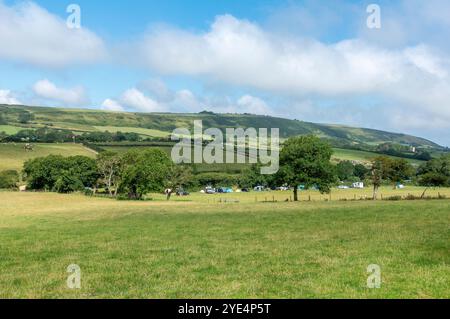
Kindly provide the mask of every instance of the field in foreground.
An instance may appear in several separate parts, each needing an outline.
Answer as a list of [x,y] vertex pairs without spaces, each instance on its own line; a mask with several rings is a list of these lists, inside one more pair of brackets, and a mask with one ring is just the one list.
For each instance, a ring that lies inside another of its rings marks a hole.
[[[334,202],[210,204],[198,202],[126,202],[72,195],[2,192],[0,199],[0,297],[7,298],[39,297],[50,298],[243,298],[326,298],[381,298],[450,298],[450,263],[450,201],[382,202]],[[82,272],[81,290],[71,290],[66,287],[66,267],[71,264],[79,264]],[[368,289],[366,268],[370,264],[381,265],[382,283],[381,289]]]

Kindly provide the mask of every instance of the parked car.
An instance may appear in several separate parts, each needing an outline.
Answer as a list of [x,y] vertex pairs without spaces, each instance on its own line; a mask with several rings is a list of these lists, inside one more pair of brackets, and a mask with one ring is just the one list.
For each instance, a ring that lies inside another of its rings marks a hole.
[[183,189],[179,189],[176,191],[176,195],[179,196],[187,196],[191,194]]
[[206,187],[205,189],[205,193],[208,194],[215,194],[216,192],[216,190],[214,188],[210,187]]
[[256,186],[255,188],[254,186],[254,191],[261,192],[265,190],[265,187],[263,186]]
[[249,189],[247,188],[243,188],[242,187],[241,192],[249,192]]

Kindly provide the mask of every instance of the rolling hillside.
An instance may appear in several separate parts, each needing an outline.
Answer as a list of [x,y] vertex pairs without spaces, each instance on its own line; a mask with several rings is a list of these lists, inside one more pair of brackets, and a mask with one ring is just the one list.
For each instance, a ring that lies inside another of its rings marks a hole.
[[91,157],[95,157],[97,155],[93,151],[79,144],[68,144],[39,144],[35,145],[33,151],[25,151],[22,144],[0,144],[0,171],[7,170],[15,170],[20,171],[23,167],[23,163],[28,160],[38,157],[42,157],[50,155],[75,156],[80,155]]
[[[329,140],[337,147],[357,147],[361,145],[376,145],[389,142],[409,145],[426,149],[439,150],[443,148],[439,145],[426,139],[405,134],[393,133],[370,129],[346,127],[347,126],[318,124],[296,120],[247,114],[217,114],[209,112],[203,112],[198,114],[148,113],[107,112],[98,110],[78,109],[66,109],[43,107],[13,106],[0,105],[0,124],[12,132],[18,128],[30,128],[49,127],[67,129],[77,132],[113,131],[133,132],[150,137],[167,137],[175,128],[184,127],[192,128],[194,120],[203,120],[204,128],[213,127],[223,129],[231,127],[280,128],[280,137],[285,138],[296,135],[313,134]],[[20,119],[24,114],[32,117],[25,125]]]

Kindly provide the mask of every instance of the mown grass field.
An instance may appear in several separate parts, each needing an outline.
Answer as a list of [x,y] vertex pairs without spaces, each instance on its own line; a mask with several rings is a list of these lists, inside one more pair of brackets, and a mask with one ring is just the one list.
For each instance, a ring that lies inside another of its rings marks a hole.
[[23,148],[25,144],[17,143],[9,143],[7,144],[0,144],[0,171],[7,170],[16,170],[20,171],[23,167],[23,163],[28,159],[50,155],[74,156],[81,155],[92,157],[96,156],[95,152],[79,144],[73,144],[69,143],[65,144],[34,144],[34,151],[27,151]]
[[[386,201],[274,203],[208,203],[205,195],[192,195],[191,202],[161,201],[128,202],[74,195],[61,195],[50,193],[20,193],[0,192],[0,298],[285,298],[450,298],[450,200],[390,202]],[[67,268],[71,263],[81,266],[81,290],[73,290],[66,288]],[[382,284],[380,289],[368,289],[366,268],[370,264],[379,264],[382,272]],[[253,194],[240,194],[249,197]]]

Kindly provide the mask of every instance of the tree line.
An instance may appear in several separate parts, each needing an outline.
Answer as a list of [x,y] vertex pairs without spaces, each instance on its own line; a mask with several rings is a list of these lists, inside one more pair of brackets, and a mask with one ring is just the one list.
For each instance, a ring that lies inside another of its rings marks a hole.
[[[13,134],[9,135],[4,132],[0,132],[0,142],[14,142],[18,143],[23,142],[46,143],[57,143],[72,142],[85,143],[83,142],[92,143],[101,143],[124,142],[154,141],[156,138],[142,138],[139,134],[131,132],[110,132],[106,131],[102,132],[85,132],[81,134],[74,134],[71,130],[47,128],[29,129],[25,129]],[[156,140],[162,140],[166,141],[170,139],[163,139],[159,138]]]
[[[112,197],[140,200],[149,192],[161,192],[165,189],[200,187],[209,185],[249,187],[260,186],[287,186],[293,189],[294,200],[298,200],[300,184],[304,189],[313,188],[323,193],[329,193],[332,187],[345,180],[354,181],[365,181],[373,186],[373,199],[377,199],[378,190],[381,185],[390,184],[394,187],[399,183],[413,179],[416,184],[424,186],[423,198],[428,187],[450,187],[450,156],[444,156],[430,160],[415,169],[404,159],[395,159],[383,156],[373,159],[370,165],[354,164],[348,161],[344,161],[335,165],[331,162],[332,148],[328,143],[314,136],[302,136],[288,139],[280,152],[280,169],[276,175],[261,175],[258,165],[251,166],[241,174],[205,173],[194,175],[191,166],[175,165],[167,154],[158,148],[132,149],[124,153],[102,152],[94,159],[82,156],[65,157],[54,155],[29,160],[24,163],[23,176],[30,189],[66,193],[82,191],[93,194],[101,190]],[[18,173],[14,171],[0,172],[0,188],[9,188],[18,181]]]

